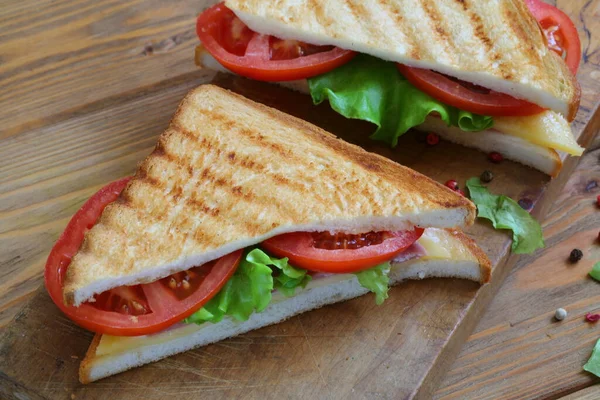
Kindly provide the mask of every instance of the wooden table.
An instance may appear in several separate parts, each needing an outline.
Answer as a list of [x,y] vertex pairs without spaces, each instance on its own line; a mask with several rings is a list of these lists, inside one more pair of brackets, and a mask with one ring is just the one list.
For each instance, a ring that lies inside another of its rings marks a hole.
[[[4,328],[42,282],[41,272],[49,247],[70,216],[74,208],[110,177],[124,176],[147,153],[156,138],[152,135],[140,135],[138,140],[120,140],[121,136],[133,131],[127,116],[143,108],[145,117],[158,133],[167,123],[165,105],[175,106],[185,88],[202,79],[190,56],[197,39],[191,29],[198,6],[193,1],[166,2],[155,0],[102,1],[44,1],[12,1],[0,11],[0,140],[18,150],[7,154],[1,162],[0,186],[1,220],[0,239],[3,251],[0,260],[0,326]],[[548,249],[521,259],[467,343],[435,396],[439,398],[556,398],[585,388],[599,381],[580,369],[600,333],[600,326],[584,322],[585,312],[600,310],[600,286],[585,276],[595,261],[600,259],[600,248],[596,239],[600,226],[594,197],[600,193],[599,141],[595,141],[557,198],[544,225]],[[600,64],[600,1],[564,1],[558,5],[572,14],[582,29],[584,57],[597,68]],[[61,152],[71,141],[72,129],[79,126],[91,128],[78,134],[87,139],[75,142],[78,159],[68,163],[61,162]],[[600,94],[600,70],[595,70],[583,90]],[[584,249],[585,258],[575,266],[565,262],[572,247]],[[552,316],[557,306],[569,310],[569,317],[561,323],[552,322]],[[106,119],[120,120],[123,129],[107,129]],[[581,104],[589,114],[597,113],[597,101]],[[49,202],[48,198],[61,199],[62,210]],[[53,138],[44,149],[38,147],[50,134]],[[587,389],[581,396],[600,397]],[[22,245],[24,237],[31,245],[24,249]],[[24,152],[28,146],[42,151]],[[593,132],[598,130],[598,125],[587,128]]]

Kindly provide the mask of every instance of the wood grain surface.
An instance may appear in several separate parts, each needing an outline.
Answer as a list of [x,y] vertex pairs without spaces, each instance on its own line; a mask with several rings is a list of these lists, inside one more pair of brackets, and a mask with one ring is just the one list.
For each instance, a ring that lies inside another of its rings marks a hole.
[[[437,399],[541,399],[554,398],[600,382],[598,378],[582,370],[600,333],[600,325],[587,322],[584,315],[589,312],[600,313],[600,284],[587,276],[593,265],[600,260],[600,209],[596,204],[596,198],[600,193],[600,141],[599,137],[588,150],[562,192],[556,199],[543,225],[547,249],[534,256],[525,256],[519,259],[515,267],[485,313],[436,393]],[[569,254],[574,247],[583,250],[584,258],[574,265],[568,261]],[[555,310],[561,306],[569,312],[567,318],[561,322],[553,320]],[[595,399],[600,398],[600,390],[591,389]]]
[[[192,62],[195,16],[206,2],[114,1],[78,1],[6,1],[0,12],[0,194],[0,326],[5,326],[40,284],[45,256],[72,214],[102,184],[132,172],[137,162],[147,154],[186,91],[213,77],[196,69]],[[0,395],[25,394],[31,398],[109,397],[116,387],[133,399],[142,393],[150,398],[164,398],[178,394],[246,397],[330,393],[334,397],[367,397],[384,392],[400,398],[418,394],[425,399],[437,384],[459,347],[509,268],[494,271],[494,283],[481,290],[469,282],[439,281],[409,283],[394,290],[391,301],[374,313],[372,299],[365,298],[320,310],[288,322],[180,356],[84,388],[76,383],[75,370],[91,336],[61,317],[42,289],[0,340]],[[396,151],[365,139],[371,126],[342,119],[325,106],[314,108],[307,97],[262,84],[218,76],[217,83],[311,121],[351,141],[392,158],[442,181],[453,177],[463,181],[489,167],[483,154],[444,142],[432,149],[418,142],[414,133],[405,137]],[[503,394],[502,366],[524,363],[517,358],[520,348],[502,359],[502,345],[530,332],[494,329],[493,321],[501,325],[508,311],[499,305],[498,317],[483,319],[482,333],[469,341],[457,364],[436,396],[452,398],[481,395],[487,386]],[[584,145],[597,133],[600,84],[599,0],[558,2],[579,25],[585,59],[579,75],[583,90],[582,105],[574,128]],[[494,189],[516,198],[527,197],[537,202],[535,213],[542,216],[552,206],[578,159],[567,159],[564,173],[549,186],[544,175],[507,161],[495,167]],[[496,264],[510,266],[517,258],[506,261],[508,242],[504,233],[494,232],[485,224],[477,224],[471,231]],[[544,390],[541,382],[535,393],[538,397],[571,391],[594,382],[589,376],[580,374],[580,365],[562,388]],[[566,223],[583,212],[565,205],[562,223],[546,233],[557,242],[577,230]],[[542,266],[557,273],[564,264],[553,248],[519,260],[520,267],[551,250]],[[528,364],[530,380],[546,381],[540,366],[550,354],[547,350]],[[539,284],[538,275],[554,280],[539,270],[522,282],[523,303],[534,305],[526,290]],[[564,341],[565,351],[589,353],[591,345]],[[558,280],[549,292],[566,295]],[[496,357],[488,357],[487,342],[496,346]],[[542,297],[537,306],[552,304],[547,297]],[[378,319],[382,314],[396,317],[392,319]],[[594,224],[589,216],[580,221]],[[571,194],[562,194],[565,204]],[[277,373],[287,367],[289,374]]]

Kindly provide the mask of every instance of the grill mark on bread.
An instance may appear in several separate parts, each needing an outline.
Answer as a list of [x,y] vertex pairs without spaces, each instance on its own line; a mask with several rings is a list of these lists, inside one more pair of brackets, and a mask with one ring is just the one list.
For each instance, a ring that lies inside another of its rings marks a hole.
[[223,150],[222,149],[219,142],[212,139],[212,136],[210,139],[206,136],[199,137],[195,134],[187,129],[177,125],[176,131],[184,137],[189,140],[193,142],[196,146],[195,150],[203,150],[208,153],[213,151],[216,155],[220,155]]
[[405,23],[404,18],[401,13],[397,6],[397,2],[392,2],[388,0],[377,0],[377,3],[385,12],[382,14],[386,17],[391,19],[397,31],[399,31],[402,35],[404,42],[409,50],[411,58],[416,60],[420,60],[421,56],[418,49],[418,46],[415,46],[415,41],[413,37],[407,33],[407,31],[402,29]]
[[448,18],[441,14],[435,3],[430,0],[420,0],[422,6],[426,14],[427,14],[433,25],[433,31],[441,43],[443,43],[447,55],[454,61],[455,61],[456,46],[452,37],[446,30],[444,27],[444,23]]
[[[241,128],[235,132],[239,135],[239,140],[242,140],[242,138],[247,139],[249,143],[257,147],[262,148],[266,148],[275,152],[290,161],[295,161],[302,160],[302,158],[295,155],[293,151],[289,148],[284,147],[282,144],[271,141],[269,141],[267,137],[259,133],[257,134],[252,130],[248,128]],[[291,137],[290,140],[294,140]]]
[[195,196],[193,193],[190,198],[186,200],[185,205],[190,207],[197,211],[199,211],[203,214],[209,215],[215,217],[219,215],[221,210],[218,208],[211,207],[206,204],[203,200]]
[[[325,13],[322,6],[320,0],[307,0],[308,7],[315,10],[315,16],[319,24],[323,25],[326,28],[332,25],[332,21]],[[336,30],[331,31],[327,30],[327,33],[333,37],[339,37],[335,31]]]
[[[502,2],[503,7],[501,11],[508,22],[507,25],[513,33],[518,39],[520,43],[528,43],[530,36],[540,34],[542,41],[546,41],[545,36],[541,31],[537,21],[533,21],[533,17],[528,21],[524,19],[518,19],[517,14],[529,13],[525,5],[518,2],[509,3],[516,7],[524,7],[526,10],[521,10],[517,9],[517,12],[510,8],[509,4]],[[535,46],[533,44],[530,46],[519,46],[518,50],[532,62],[538,63],[542,63],[543,61]],[[504,79],[513,79],[512,74],[508,77]],[[530,22],[529,26],[527,26],[527,22]]]
[[484,46],[489,53],[493,50],[493,43],[491,39],[486,35],[485,28],[481,19],[479,15],[470,10],[466,0],[455,0],[462,4],[464,10],[467,14],[474,26],[473,30],[475,35],[478,39]]
[[462,5],[463,9],[467,14],[472,23],[474,35],[483,45],[490,60],[487,64],[494,64],[498,69],[504,79],[508,79],[507,76],[511,76],[510,72],[507,71],[501,56],[494,48],[494,42],[487,33],[481,17],[476,13],[471,10],[466,0],[455,0]]
[[269,170],[267,166],[257,162],[251,158],[243,155],[239,155],[233,151],[226,154],[226,157],[232,166],[233,171],[234,170],[239,167],[261,174],[264,178],[273,180],[275,186],[281,190],[292,189],[300,193],[305,192],[307,188],[302,183],[291,180],[284,175]]
[[360,26],[360,29],[367,32],[368,36],[374,38],[380,36],[385,37],[378,27],[370,22],[372,18],[371,13],[359,2],[362,0],[358,0],[356,3],[354,0],[342,0],[352,15],[354,20],[356,24]]
[[247,170],[254,171],[263,174],[269,169],[265,165],[256,161],[251,157],[236,153],[235,151],[231,151],[227,153],[226,158],[229,163],[233,169],[237,167],[241,167]]
[[157,189],[164,191],[165,187],[165,183],[160,181],[152,176],[150,176],[147,171],[142,178],[141,176],[136,180],[139,182],[144,183]]

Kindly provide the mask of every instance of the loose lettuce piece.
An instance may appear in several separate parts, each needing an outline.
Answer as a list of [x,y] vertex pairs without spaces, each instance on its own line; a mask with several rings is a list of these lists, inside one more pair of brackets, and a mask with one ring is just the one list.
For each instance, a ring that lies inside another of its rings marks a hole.
[[366,120],[378,126],[371,138],[383,141],[393,146],[397,146],[398,138],[411,128],[423,123],[429,114],[437,113],[448,126],[456,126],[465,131],[481,131],[494,126],[492,117],[478,115],[443,104],[416,88],[402,76],[393,63],[370,56],[359,54],[350,62],[327,73],[308,79],[309,88],[314,103],[318,104],[328,99],[333,109],[347,118]]
[[376,295],[376,304],[380,305],[388,298],[389,282],[390,263],[386,262],[372,268],[355,273],[360,284],[364,287],[368,289]]
[[260,249],[253,249],[246,254],[234,274],[220,291],[202,308],[184,320],[184,322],[200,324],[207,321],[217,323],[227,314],[240,321],[246,321],[253,312],[261,312],[267,307],[271,300],[271,293],[274,288],[280,291],[287,296],[293,295],[296,287],[305,287],[311,278],[305,270],[295,268],[288,264],[288,258],[278,259],[270,257]]
[[486,187],[481,184],[479,178],[474,177],[467,180],[466,185],[469,190],[471,199],[476,204],[478,211],[478,217],[490,220],[496,229],[507,229],[512,230],[513,236],[512,251],[517,254],[529,254],[540,248],[544,248],[543,234],[540,224],[525,210],[516,202],[507,196],[491,194]]
[[598,263],[595,263],[592,269],[589,273],[590,276],[594,279],[598,281],[600,281],[600,262],[596,262]]
[[589,372],[599,377],[600,377],[600,338],[596,343],[591,356],[587,362],[583,367],[584,370]]

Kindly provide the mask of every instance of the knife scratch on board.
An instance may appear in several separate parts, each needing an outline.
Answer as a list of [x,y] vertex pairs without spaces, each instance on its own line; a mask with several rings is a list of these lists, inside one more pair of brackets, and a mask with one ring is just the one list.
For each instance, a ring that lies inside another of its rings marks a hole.
[[313,350],[309,339],[307,335],[301,319],[302,318],[296,317],[296,319],[298,322],[302,332],[304,338],[306,342],[313,360],[316,368],[319,374],[321,380],[324,385],[326,385],[326,382],[324,378]]
[[165,359],[160,363],[154,364],[150,366],[151,368],[166,369],[176,369],[180,372],[186,372],[206,379],[212,382],[218,382],[231,383],[236,381],[234,380],[220,378],[204,373],[202,373],[200,369],[195,368],[177,360]]

